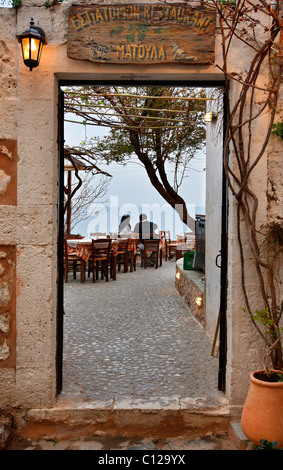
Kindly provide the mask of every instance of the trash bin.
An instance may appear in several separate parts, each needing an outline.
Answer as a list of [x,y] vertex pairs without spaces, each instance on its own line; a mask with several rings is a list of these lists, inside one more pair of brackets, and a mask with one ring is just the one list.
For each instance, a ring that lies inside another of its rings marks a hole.
[[183,269],[186,270],[193,270],[194,268],[194,263],[195,251],[188,251],[184,253],[183,264]]

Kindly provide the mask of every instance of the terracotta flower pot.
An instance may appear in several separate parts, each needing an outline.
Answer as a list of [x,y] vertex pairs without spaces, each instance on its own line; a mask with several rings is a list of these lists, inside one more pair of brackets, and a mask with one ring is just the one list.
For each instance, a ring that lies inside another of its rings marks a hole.
[[280,449],[283,445],[283,382],[269,382],[257,379],[255,376],[265,371],[254,371],[250,376],[250,386],[242,414],[241,421],[241,428],[244,433],[254,444],[259,445],[262,438],[268,441],[277,441]]

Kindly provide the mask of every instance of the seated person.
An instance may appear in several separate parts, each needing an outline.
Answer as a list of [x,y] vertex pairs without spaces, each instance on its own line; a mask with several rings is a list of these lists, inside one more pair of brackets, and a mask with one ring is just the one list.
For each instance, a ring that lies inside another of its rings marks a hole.
[[144,239],[145,238],[147,237],[152,238],[157,238],[157,233],[156,235],[155,230],[157,230],[158,226],[154,223],[147,220],[147,216],[145,214],[141,214],[139,218],[140,220],[135,226],[134,228],[134,232],[139,234],[140,239],[142,244]]
[[[141,258],[143,255],[143,249],[144,247],[143,242],[145,238],[151,238],[149,239],[158,238],[158,236],[155,232],[156,229],[157,231],[158,226],[154,223],[147,220],[147,216],[145,214],[141,214],[139,218],[141,220],[135,225],[134,230],[134,232],[139,234],[139,236],[141,243],[139,247],[141,254]],[[148,259],[147,265],[153,265],[156,257],[156,253],[152,253],[150,257]]]
[[119,235],[129,237],[131,234],[130,215],[123,215],[120,222],[118,231]]

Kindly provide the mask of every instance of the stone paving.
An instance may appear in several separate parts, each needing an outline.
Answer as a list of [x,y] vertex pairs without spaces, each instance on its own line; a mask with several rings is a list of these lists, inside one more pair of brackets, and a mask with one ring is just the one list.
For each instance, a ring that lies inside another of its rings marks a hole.
[[142,269],[138,263],[136,272],[118,273],[117,280],[106,282],[102,279],[93,284],[90,276],[83,285],[78,278],[73,281],[71,273],[64,289],[65,301],[63,370],[63,390],[60,396],[64,398],[73,398],[86,401],[97,400],[103,401],[128,398],[149,400],[176,397],[185,398],[204,397],[206,402],[216,400],[223,395],[217,389],[218,359],[210,355],[211,341],[175,289],[175,261],[164,261],[162,267]]
[[[109,450],[122,452],[121,455],[129,455],[128,452],[134,452],[139,451],[143,454],[147,451],[153,452],[160,451],[167,451],[166,454],[170,455],[169,451],[175,451],[180,450],[183,452],[197,450],[197,451],[216,450],[238,450],[227,434],[221,435],[216,435],[208,434],[205,436],[199,437],[195,439],[177,438],[158,439],[140,438],[126,438],[100,437],[96,436],[92,438],[85,439],[81,438],[58,441],[54,438],[41,438],[37,440],[29,439],[22,439],[12,440],[6,450],[25,450],[62,451],[68,450],[101,451]],[[144,464],[148,464],[149,460],[147,459]],[[167,463],[165,461],[159,463]],[[99,453],[98,455],[105,455]],[[123,453],[122,451],[128,451]]]

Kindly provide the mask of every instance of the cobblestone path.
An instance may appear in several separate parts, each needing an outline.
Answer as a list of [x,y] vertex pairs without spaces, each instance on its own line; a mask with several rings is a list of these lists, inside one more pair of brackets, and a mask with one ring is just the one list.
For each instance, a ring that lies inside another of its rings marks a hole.
[[218,359],[210,356],[211,341],[205,333],[175,289],[175,262],[167,261],[158,269],[151,268],[143,269],[138,265],[135,273],[118,273],[116,282],[99,281],[93,284],[90,277],[84,284],[70,278],[64,288],[65,302],[63,371],[63,388],[62,397],[79,398],[83,400],[106,400],[126,398],[149,399],[177,397],[204,397],[210,400],[217,399],[220,395],[217,389]]

